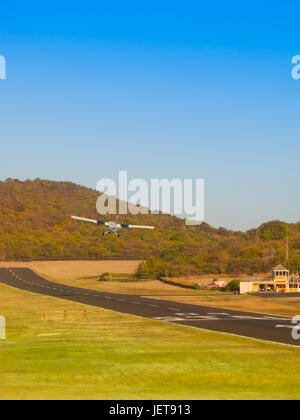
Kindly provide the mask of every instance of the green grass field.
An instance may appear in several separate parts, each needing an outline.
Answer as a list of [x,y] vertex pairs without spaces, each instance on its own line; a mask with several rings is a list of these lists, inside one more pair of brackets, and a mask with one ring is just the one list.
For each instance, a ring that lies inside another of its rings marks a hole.
[[[39,296],[0,285],[0,314],[7,318],[7,341],[0,341],[0,399],[187,399],[300,399],[300,349],[267,343],[153,321],[116,313],[48,297]],[[83,310],[88,310],[88,320],[83,320]],[[63,310],[68,310],[68,318],[64,321]],[[43,319],[44,312],[48,312],[48,320]]]

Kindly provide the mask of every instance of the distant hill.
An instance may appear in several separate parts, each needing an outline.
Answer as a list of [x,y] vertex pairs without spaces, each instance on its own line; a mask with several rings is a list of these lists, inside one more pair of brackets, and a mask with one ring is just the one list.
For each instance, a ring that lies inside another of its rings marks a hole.
[[[165,275],[176,275],[214,273],[241,273],[268,272],[276,263],[285,261],[285,239],[288,228],[290,240],[290,263],[292,269],[300,270],[300,224],[288,224],[277,221],[270,222],[247,232],[235,232],[222,228],[216,229],[203,222],[202,226],[186,227],[183,220],[170,215],[141,215],[124,217],[119,221],[155,225],[155,231],[140,231],[132,230],[124,232],[118,240],[113,234],[105,237],[101,235],[102,228],[91,224],[72,221],[70,214],[86,217],[99,218],[96,209],[96,201],[99,195],[97,191],[67,182],[58,182],[38,179],[24,182],[10,179],[0,183],[0,260],[79,259],[142,259],[149,260],[142,269]],[[106,220],[113,219],[109,215]]]

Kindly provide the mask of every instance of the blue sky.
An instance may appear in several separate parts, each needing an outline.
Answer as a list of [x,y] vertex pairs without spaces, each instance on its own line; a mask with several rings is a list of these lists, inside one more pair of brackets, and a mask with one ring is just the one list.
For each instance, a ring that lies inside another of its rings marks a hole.
[[116,177],[119,169],[127,169],[130,178],[204,178],[206,183],[206,221],[212,225],[244,230],[269,220],[279,219],[294,222],[300,220],[299,167],[300,143],[299,139],[300,81],[291,79],[292,57],[300,52],[299,3],[217,1],[212,3],[196,1],[87,1],[54,2],[24,1],[2,4],[0,11],[0,53],[7,59],[7,80],[0,80],[0,141],[2,146],[0,180],[8,177],[24,179],[41,178],[73,181],[94,188],[99,178]]

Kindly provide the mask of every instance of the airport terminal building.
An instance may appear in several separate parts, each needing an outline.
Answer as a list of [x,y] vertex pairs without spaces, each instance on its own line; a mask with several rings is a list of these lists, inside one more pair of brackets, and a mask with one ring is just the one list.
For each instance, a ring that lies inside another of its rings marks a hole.
[[253,293],[300,293],[300,280],[299,276],[289,276],[289,270],[282,265],[279,265],[273,269],[272,277],[251,278],[240,281],[240,294]]

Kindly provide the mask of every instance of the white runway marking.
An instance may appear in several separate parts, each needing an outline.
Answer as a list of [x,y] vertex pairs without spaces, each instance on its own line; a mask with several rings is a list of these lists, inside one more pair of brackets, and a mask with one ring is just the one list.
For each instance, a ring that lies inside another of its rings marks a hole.
[[183,321],[187,321],[183,318],[177,317],[153,317],[154,320],[157,320],[170,322]]
[[228,316],[231,314],[225,313],[208,313],[208,315],[223,316]]
[[300,327],[289,325],[282,325],[278,324],[280,325],[276,325],[276,328],[285,328],[290,329],[297,328],[299,329]]
[[[216,321],[249,320],[269,321],[276,320],[289,321],[289,318],[283,318],[268,316],[262,316],[238,315],[232,315],[224,312],[224,313],[211,312],[204,315],[194,313],[190,313],[176,312],[176,317],[165,316],[165,317],[154,318],[154,319],[165,320],[169,322],[182,321],[188,322],[195,321]],[[289,326],[277,326],[277,328],[294,328]]]
[[290,321],[290,319],[286,317],[279,317],[265,316],[264,319],[269,320],[280,321],[278,320],[285,321]]

